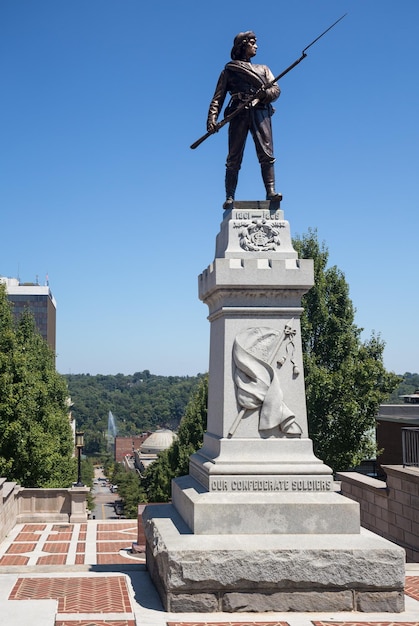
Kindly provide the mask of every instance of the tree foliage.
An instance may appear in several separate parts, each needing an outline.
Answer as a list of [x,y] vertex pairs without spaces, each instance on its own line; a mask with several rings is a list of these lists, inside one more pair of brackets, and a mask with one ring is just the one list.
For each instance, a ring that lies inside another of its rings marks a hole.
[[65,376],[74,406],[72,412],[79,428],[85,431],[85,454],[104,454],[107,442],[108,413],[112,412],[116,420],[119,436],[128,436],[161,427],[177,429],[192,391],[197,384],[201,376],[160,376],[151,374],[148,369],[131,375],[105,375],[73,374]]
[[51,349],[38,332],[32,315],[26,311],[21,317],[18,323],[14,324],[4,286],[0,285],[0,476],[6,476],[9,480],[18,482],[25,487],[70,487],[75,475],[75,461],[72,457],[74,446],[69,420],[67,403],[68,395],[66,383],[63,377],[58,374],[55,368],[55,358]]
[[204,433],[207,425],[208,379],[206,375],[201,380],[197,388],[186,407],[185,414],[180,423],[177,439],[173,442],[170,448],[159,454],[158,459],[147,468],[144,481],[148,502],[166,502],[170,500],[171,494],[171,482],[173,478],[188,474],[189,468],[189,457],[202,446]]
[[400,396],[413,394],[415,391],[419,390],[419,374],[417,373],[406,372],[401,376],[401,380],[399,386],[394,390],[389,399],[388,402],[394,404],[400,404],[404,402]]
[[349,288],[343,273],[336,266],[327,267],[328,251],[324,244],[319,245],[316,231],[309,231],[307,235],[293,241],[300,258],[314,259],[315,286],[302,298],[304,310],[301,321],[309,430],[316,454],[336,471],[356,466],[364,459],[375,454],[375,441],[372,435],[379,406],[399,383],[399,377],[386,371],[383,364],[384,343],[379,336],[374,334],[365,341],[360,340],[362,329],[357,327],[354,321],[355,311],[349,296]]
[[81,463],[81,477],[82,481],[85,486],[90,488],[90,490],[87,494],[86,498],[87,502],[87,506],[90,511],[93,511],[95,507],[95,499],[93,493],[94,469],[94,465],[92,459],[86,457],[82,454]]
[[138,476],[136,472],[126,471],[122,464],[118,463],[113,467],[113,470],[111,476],[112,483],[118,486],[118,492],[120,495],[123,503],[124,515],[128,518],[137,518],[138,512],[138,504],[146,502],[146,497]]

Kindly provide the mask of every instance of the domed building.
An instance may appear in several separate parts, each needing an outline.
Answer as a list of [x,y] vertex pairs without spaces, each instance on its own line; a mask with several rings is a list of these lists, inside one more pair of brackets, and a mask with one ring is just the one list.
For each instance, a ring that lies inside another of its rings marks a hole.
[[147,437],[138,450],[135,451],[135,466],[141,473],[154,461],[156,460],[159,453],[169,448],[177,436],[174,432],[168,429],[159,429]]

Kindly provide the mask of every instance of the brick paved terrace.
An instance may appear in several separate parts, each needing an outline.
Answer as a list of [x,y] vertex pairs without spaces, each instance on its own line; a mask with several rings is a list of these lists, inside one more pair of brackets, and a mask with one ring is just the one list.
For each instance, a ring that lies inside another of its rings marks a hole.
[[132,554],[131,547],[138,537],[137,520],[121,520],[109,521],[91,520],[86,523],[75,524],[45,523],[16,525],[0,545],[0,625],[22,626],[32,622],[35,626],[335,626],[419,626],[419,565],[409,564],[406,581],[406,610],[400,614],[363,614],[357,613],[328,615],[303,613],[225,614],[175,614],[165,613],[146,570],[144,554]]

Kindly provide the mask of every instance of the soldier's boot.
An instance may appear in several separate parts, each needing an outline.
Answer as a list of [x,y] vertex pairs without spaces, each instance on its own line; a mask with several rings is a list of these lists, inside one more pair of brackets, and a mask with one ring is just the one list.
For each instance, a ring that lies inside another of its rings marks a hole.
[[226,200],[223,205],[223,209],[226,210],[232,209],[234,205],[234,200],[238,179],[238,171],[234,170],[226,169],[225,180]]
[[261,167],[262,176],[266,191],[266,200],[280,202],[282,199],[282,194],[275,191],[275,178],[274,165],[269,163],[267,164],[262,164]]

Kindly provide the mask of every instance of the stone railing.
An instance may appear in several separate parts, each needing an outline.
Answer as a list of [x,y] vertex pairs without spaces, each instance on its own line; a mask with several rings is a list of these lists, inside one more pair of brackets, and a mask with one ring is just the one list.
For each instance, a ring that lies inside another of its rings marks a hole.
[[419,468],[406,468],[402,466],[396,466],[384,465],[383,469],[386,475],[386,482],[379,480],[354,472],[342,472],[337,475],[337,479],[341,481],[341,494],[360,503],[361,525],[365,528],[399,545],[405,549],[407,562],[419,562]]
[[23,488],[15,483],[7,482],[5,478],[0,478],[0,542],[16,523],[23,523],[36,522],[43,523],[47,522],[70,523],[83,522],[87,521],[87,505],[86,498],[90,488],[84,487],[74,487],[66,489]]
[[5,478],[0,478],[0,541],[2,541],[9,531],[12,529],[16,522],[18,511],[18,506],[17,493],[21,488],[13,482],[7,482]]
[[18,499],[18,512],[17,523],[32,522],[65,522],[69,523],[84,522],[87,520],[86,498],[89,489],[85,487],[75,487],[68,489],[43,489],[27,488],[19,490]]

